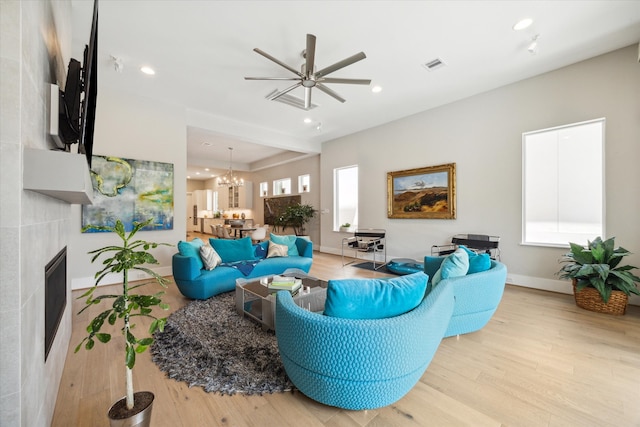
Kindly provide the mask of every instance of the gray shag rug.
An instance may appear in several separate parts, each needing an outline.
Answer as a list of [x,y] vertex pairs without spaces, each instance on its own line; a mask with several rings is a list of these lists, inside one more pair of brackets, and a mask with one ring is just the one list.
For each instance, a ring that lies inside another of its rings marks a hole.
[[169,378],[188,383],[189,387],[200,386],[207,392],[216,392],[226,395],[241,393],[249,395],[289,391],[294,389],[284,370],[279,354],[275,333],[271,331],[264,331],[257,322],[239,315],[235,309],[234,292],[228,292],[203,301],[195,300],[170,315],[164,331],[155,333],[155,341],[151,348],[152,359]]

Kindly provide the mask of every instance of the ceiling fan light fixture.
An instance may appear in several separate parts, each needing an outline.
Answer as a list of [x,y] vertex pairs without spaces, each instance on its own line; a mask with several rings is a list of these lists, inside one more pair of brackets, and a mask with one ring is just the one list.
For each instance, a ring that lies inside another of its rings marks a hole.
[[[366,58],[365,52],[360,52],[317,71],[315,65],[316,37],[312,34],[307,34],[306,39],[306,48],[302,51],[302,55],[305,61],[302,65],[300,71],[281,61],[258,48],[252,49],[257,53],[280,66],[293,73],[296,77],[245,77],[245,80],[288,80],[296,83],[283,90],[274,92],[266,98],[272,101],[281,101],[281,98],[285,98],[284,103],[290,105],[306,110],[313,108],[311,101],[312,89],[317,88],[340,102],[344,103],[345,99],[324,85],[330,83],[347,84],[370,85],[370,79],[335,78],[326,76]],[[300,87],[305,88],[305,94],[302,106],[296,105],[298,98],[292,97],[288,99],[284,97],[289,92]]]

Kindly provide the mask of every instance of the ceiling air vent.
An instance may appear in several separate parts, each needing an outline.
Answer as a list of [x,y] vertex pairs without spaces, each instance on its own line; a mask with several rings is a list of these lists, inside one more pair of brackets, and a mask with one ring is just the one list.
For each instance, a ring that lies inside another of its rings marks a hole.
[[440,68],[444,67],[446,65],[444,61],[438,58],[437,58],[423,64],[423,67],[427,69],[429,71],[433,71]]
[[[303,99],[288,94],[284,94],[272,100],[278,102],[279,102],[307,111],[317,107],[317,104],[311,103],[309,108],[305,108],[305,104]],[[265,98],[268,99],[279,91],[276,88],[275,90],[268,94]]]

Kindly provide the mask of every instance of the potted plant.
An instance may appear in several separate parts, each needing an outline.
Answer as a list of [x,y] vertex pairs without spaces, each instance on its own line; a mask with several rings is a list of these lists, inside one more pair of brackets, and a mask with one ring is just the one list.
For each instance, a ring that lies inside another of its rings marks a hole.
[[[106,323],[113,326],[118,320],[122,321],[122,333],[125,339],[124,358],[126,377],[126,396],[112,405],[108,414],[112,425],[148,426],[154,395],[150,392],[133,392],[132,370],[136,360],[136,354],[144,352],[153,342],[152,334],[156,331],[163,331],[167,319],[155,317],[152,313],[154,306],[166,310],[170,307],[161,301],[163,290],[149,296],[130,292],[151,283],[157,283],[166,288],[168,280],[143,265],[148,264],[158,264],[157,260],[148,250],[163,245],[172,246],[164,243],[157,243],[140,240],[133,240],[134,235],[145,226],[150,225],[153,218],[141,223],[135,222],[132,230],[127,235],[122,221],[117,220],[115,226],[85,226],[82,231],[89,229],[113,232],[122,240],[122,245],[110,245],[88,252],[93,255],[92,262],[104,255],[103,266],[95,275],[95,285],[78,298],[86,298],[85,306],[78,314],[107,299],[114,299],[113,304],[90,321],[87,330],[88,334],[75,349],[77,353],[83,345],[86,350],[92,350],[96,342],[107,343],[111,340],[111,334],[102,330]],[[110,273],[122,274],[122,287],[120,293],[94,296],[99,283]],[[135,316],[141,316],[153,319],[148,330],[149,336],[143,337],[134,335],[134,326],[130,319]],[[130,270],[142,271],[150,276],[152,280],[134,284],[129,283]]]
[[347,222],[347,223],[342,224],[339,228],[339,231],[342,232],[348,232],[350,227],[351,227],[351,224]]
[[287,206],[287,207],[282,215],[282,221],[285,226],[289,226],[293,228],[296,235],[300,236],[305,234],[305,224],[309,222],[316,214],[316,211],[311,204],[295,204]]
[[632,274],[630,270],[637,268],[629,265],[619,266],[623,257],[629,255],[629,251],[621,247],[615,248],[613,237],[604,241],[598,236],[593,242],[588,241],[586,246],[570,243],[571,251],[563,255],[560,261],[564,264],[558,273],[561,278],[572,279],[575,299],[578,306],[592,311],[605,312],[611,314],[624,314],[628,300],[628,296],[632,293],[640,295],[640,291],[637,287],[636,282],[640,282],[640,278]]

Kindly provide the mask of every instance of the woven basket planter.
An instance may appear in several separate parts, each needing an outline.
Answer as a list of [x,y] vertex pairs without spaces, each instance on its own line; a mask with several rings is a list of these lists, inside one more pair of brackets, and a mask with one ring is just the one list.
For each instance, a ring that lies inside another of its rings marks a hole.
[[595,312],[616,315],[623,315],[625,314],[628,301],[628,297],[624,292],[616,290],[612,291],[608,302],[604,303],[600,294],[595,288],[589,287],[583,288],[582,290],[578,291],[576,287],[576,281],[574,278],[573,283],[573,288],[576,305],[581,308]]

